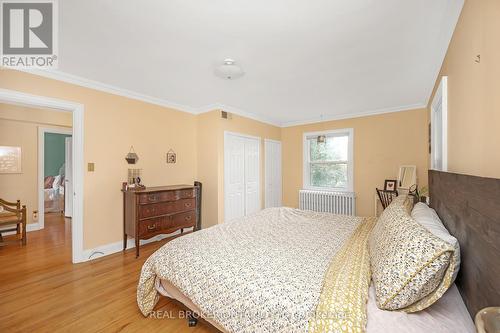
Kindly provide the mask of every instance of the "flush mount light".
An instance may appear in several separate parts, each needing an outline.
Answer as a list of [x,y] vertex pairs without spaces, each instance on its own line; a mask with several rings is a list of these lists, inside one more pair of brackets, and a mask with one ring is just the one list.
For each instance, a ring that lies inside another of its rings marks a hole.
[[222,65],[218,66],[215,70],[215,73],[217,76],[227,80],[231,80],[239,78],[243,76],[244,74],[243,70],[237,65],[236,65],[234,60],[232,59],[225,59]]

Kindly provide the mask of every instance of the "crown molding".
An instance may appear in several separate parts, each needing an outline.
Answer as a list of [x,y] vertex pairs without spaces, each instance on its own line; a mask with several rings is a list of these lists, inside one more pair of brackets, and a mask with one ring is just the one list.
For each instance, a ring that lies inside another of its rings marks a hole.
[[230,106],[220,103],[215,103],[206,106],[197,110],[196,114],[200,114],[216,110],[226,111],[232,114],[247,118],[264,123],[270,125],[278,127],[282,127],[282,123],[275,119],[268,117],[262,116],[247,112],[235,107]]
[[288,122],[281,122],[273,118],[258,115],[227,105],[220,103],[215,103],[207,105],[203,107],[197,108],[168,101],[111,85],[88,79],[56,70],[24,69],[15,69],[19,71],[60,81],[104,92],[168,108],[196,115],[217,110],[221,110],[270,125],[282,128],[316,123],[328,121],[340,120],[388,113],[405,111],[427,107],[427,103],[418,103],[410,105],[397,107],[373,110],[354,113],[348,113],[324,117],[320,117]]
[[16,69],[16,70],[27,73],[52,79],[88,88],[120,96],[145,102],[147,103],[194,114],[197,114],[196,109],[186,105],[180,104],[163,99],[154,97],[144,94],[125,89],[93,80],[88,79],[56,70],[26,69]]
[[348,113],[344,114],[313,118],[306,120],[295,121],[282,123],[281,128],[289,127],[323,122],[356,118],[370,116],[380,115],[382,114],[399,112],[425,108],[427,107],[427,103],[416,103],[410,105],[380,109],[364,111],[356,113]]

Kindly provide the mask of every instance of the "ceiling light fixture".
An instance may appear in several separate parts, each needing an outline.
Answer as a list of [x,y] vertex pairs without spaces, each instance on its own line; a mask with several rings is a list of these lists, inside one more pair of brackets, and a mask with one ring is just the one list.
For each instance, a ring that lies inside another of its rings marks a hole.
[[224,60],[223,64],[219,66],[215,69],[215,74],[220,77],[227,80],[231,80],[239,78],[243,76],[244,74],[243,70],[237,65],[236,65],[234,60],[229,58]]

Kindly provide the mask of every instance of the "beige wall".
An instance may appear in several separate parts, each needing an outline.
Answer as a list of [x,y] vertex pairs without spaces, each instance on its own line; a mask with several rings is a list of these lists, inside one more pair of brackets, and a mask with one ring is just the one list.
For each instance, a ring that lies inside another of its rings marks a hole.
[[286,206],[298,207],[298,191],[302,188],[303,180],[303,159],[302,148],[303,133],[307,132],[346,128],[354,128],[354,190],[357,197],[356,206],[357,214],[363,216],[374,216],[374,199],[376,187],[382,188],[385,179],[396,179],[400,165],[416,165],[419,185],[424,187],[427,183],[428,147],[427,125],[428,121],[427,109],[391,113],[381,115],[326,122],[283,128],[281,134],[283,146],[283,176],[284,184],[283,199]]
[[[136,167],[143,169],[143,179],[145,184],[151,186],[155,185],[191,183],[196,179],[197,160],[196,117],[190,114],[74,85],[21,72],[1,69],[0,74],[0,88],[11,89],[38,95],[57,98],[84,104],[85,108],[84,121],[84,163],[95,162],[95,172],[84,172],[84,249],[119,241],[122,236],[122,208],[121,183],[127,179],[127,171],[129,167],[124,158],[132,144],[140,158]],[[166,164],[166,153],[171,147],[177,154],[177,164]]]
[[200,115],[198,121],[198,137],[199,165],[198,176],[203,183],[208,185],[204,190],[203,207],[206,219],[203,223],[208,226],[223,222],[224,218],[224,131],[241,133],[247,135],[256,136],[261,138],[261,203],[264,208],[264,167],[265,163],[264,144],[265,139],[281,140],[281,128],[243,117],[235,115],[231,115],[230,119],[222,119],[219,109],[211,112]]
[[37,177],[38,171],[38,127],[63,127],[70,128],[72,124],[72,117],[70,113],[49,111],[45,110],[27,108],[4,104],[0,104],[0,146],[16,146],[21,147],[22,155],[22,173],[18,174],[0,174],[0,198],[10,201],[20,200],[27,206],[28,212],[28,223],[33,223],[33,216],[32,212],[38,210],[38,193],[37,189],[38,181]]
[[[448,171],[489,177],[500,178],[500,155],[498,147],[500,143],[500,44],[499,40],[500,26],[500,0],[466,0],[438,79],[436,88],[442,75],[448,76]],[[477,55],[481,55],[480,64],[475,61]]]

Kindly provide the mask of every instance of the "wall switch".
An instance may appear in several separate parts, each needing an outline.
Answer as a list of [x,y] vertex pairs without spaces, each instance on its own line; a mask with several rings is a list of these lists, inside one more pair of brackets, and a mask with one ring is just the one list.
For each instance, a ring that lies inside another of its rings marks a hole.
[[34,211],[33,212],[33,221],[38,221],[38,211],[36,210]]
[[95,164],[93,163],[88,163],[88,171],[90,172],[94,172],[95,168]]

